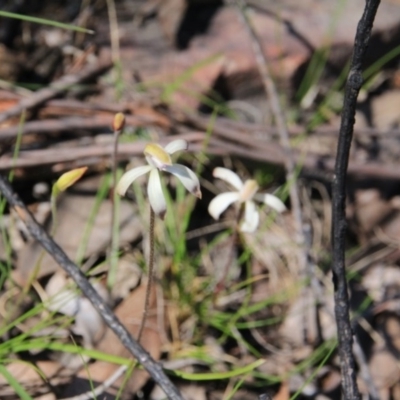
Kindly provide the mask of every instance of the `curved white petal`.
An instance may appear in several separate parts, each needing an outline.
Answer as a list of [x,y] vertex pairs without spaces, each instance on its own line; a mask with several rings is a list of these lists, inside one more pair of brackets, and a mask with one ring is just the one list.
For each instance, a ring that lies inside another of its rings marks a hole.
[[259,214],[253,201],[247,201],[245,204],[245,210],[243,219],[243,223],[241,225],[240,229],[242,232],[246,232],[250,233],[254,232],[257,228],[259,223]]
[[166,210],[166,201],[163,192],[159,173],[157,169],[152,169],[150,173],[148,184],[148,195],[150,204],[155,214],[162,219],[164,218]]
[[201,198],[200,184],[198,179],[194,172],[185,166],[178,164],[174,164],[170,166],[167,165],[162,169],[176,176],[189,192],[195,195],[196,197]]
[[165,146],[164,149],[167,153],[172,154],[178,151],[187,150],[188,148],[188,144],[186,140],[181,139],[177,139],[177,140],[172,141]]
[[257,194],[253,197],[261,202],[262,202],[275,210],[280,213],[285,212],[286,208],[285,204],[277,197],[273,195],[269,194]]
[[224,180],[232,186],[239,191],[243,188],[243,183],[239,176],[234,172],[228,169],[220,167],[216,167],[213,171],[213,176],[220,179]]
[[144,166],[140,166],[127,171],[123,174],[116,187],[116,190],[119,195],[125,195],[126,191],[137,178],[149,172],[152,168],[149,164]]
[[66,289],[62,289],[57,293],[50,297],[48,304],[45,306],[51,311],[56,311],[59,313],[70,316],[74,316],[78,313],[81,299],[78,296],[76,290]]
[[222,212],[223,212],[233,203],[239,199],[239,193],[237,192],[227,192],[218,195],[211,201],[208,207],[208,211],[211,216],[216,220],[218,220]]

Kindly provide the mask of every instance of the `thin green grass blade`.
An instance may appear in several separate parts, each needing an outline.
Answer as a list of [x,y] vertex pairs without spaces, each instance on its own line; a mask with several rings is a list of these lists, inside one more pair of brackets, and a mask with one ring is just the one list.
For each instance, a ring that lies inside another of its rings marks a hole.
[[129,365],[133,360],[125,358],[119,356],[115,356],[110,354],[103,353],[97,350],[90,349],[86,349],[73,344],[60,343],[55,341],[51,342],[44,338],[35,338],[21,343],[12,344],[8,349],[14,353],[17,353],[35,350],[45,350],[60,351],[65,353],[76,354],[80,354],[84,356],[87,356],[93,359],[103,361],[120,365]]
[[33,400],[31,396],[27,393],[23,387],[13,375],[9,373],[7,369],[4,365],[0,364],[0,375],[3,375],[10,385],[14,390],[21,400]]
[[[1,224],[1,239],[3,242],[5,253],[4,260],[5,258],[5,264],[0,262],[0,290],[4,285],[9,276],[10,272],[12,268],[12,246],[7,233],[5,225]],[[12,159],[12,167],[10,171],[8,176],[9,182],[12,182],[14,177],[14,167],[16,163],[20,149],[22,139],[23,131],[23,127],[25,123],[26,115],[25,110],[21,115],[18,127],[18,130],[15,144]],[[4,198],[0,198],[0,215],[1,217],[4,213],[6,202]]]
[[236,383],[234,387],[230,392],[226,398],[223,400],[231,400],[233,397],[243,384],[245,380],[249,374],[250,373],[246,374]]
[[165,85],[163,93],[161,95],[161,100],[167,103],[170,102],[172,96],[175,92],[179,91],[184,83],[192,78],[195,72],[196,72],[202,68],[211,64],[221,58],[223,54],[215,54],[217,55],[212,55],[199,62],[192,66],[188,68],[181,74],[171,83]]
[[[120,217],[121,197],[116,192],[114,187],[113,189],[113,202],[114,206],[113,211],[114,214],[113,219],[111,245],[109,257],[109,263],[110,267],[108,272],[107,283],[107,287],[111,288],[115,285],[117,273],[119,258],[120,223]],[[117,177],[116,181],[117,183],[122,175],[122,171],[119,167],[117,170]]]
[[90,34],[94,34],[95,32],[91,30],[77,26],[46,19],[14,13],[5,11],[0,11],[0,17],[12,18],[39,24],[57,27],[58,28],[69,30]]
[[109,185],[111,177],[108,173],[103,179],[101,183],[98,191],[96,195],[95,202],[89,215],[80,244],[79,245],[76,256],[76,263],[79,267],[83,261],[89,240],[91,232],[93,228],[95,220],[99,212],[99,210],[103,200],[105,199],[109,189]]
[[308,378],[304,382],[302,386],[298,389],[296,393],[293,394],[290,398],[290,400],[294,400],[300,395],[304,388],[306,386],[313,380],[321,369],[326,363],[331,356],[333,352],[336,348],[338,343],[334,343],[327,353],[318,366]]
[[363,72],[363,76],[364,80],[367,80],[382,69],[385,65],[386,64],[392,60],[400,54],[400,45],[394,48],[387,53],[371,65]]
[[200,381],[219,380],[228,379],[250,373],[255,369],[265,363],[265,359],[260,359],[244,367],[237,368],[231,371],[223,372],[198,373],[189,373],[180,371],[176,371],[166,370],[166,372],[171,374],[171,375],[179,377],[186,380],[196,381]]

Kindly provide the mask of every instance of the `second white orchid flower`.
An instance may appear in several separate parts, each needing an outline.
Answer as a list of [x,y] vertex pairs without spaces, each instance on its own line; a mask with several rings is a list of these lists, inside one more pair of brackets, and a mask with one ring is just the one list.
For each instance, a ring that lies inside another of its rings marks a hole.
[[213,172],[214,177],[224,180],[237,190],[236,191],[228,192],[217,195],[210,203],[208,209],[209,213],[214,219],[218,220],[221,214],[232,204],[236,202],[241,205],[244,204],[244,210],[243,221],[240,226],[241,232],[253,232],[257,229],[259,222],[259,215],[254,199],[269,206],[279,212],[287,210],[284,204],[276,195],[257,193],[259,186],[255,180],[248,180],[243,183],[239,176],[231,170],[224,168],[216,167]]
[[185,140],[179,139],[171,142],[164,147],[154,143],[150,143],[146,145],[144,152],[148,165],[140,166],[132,169],[124,173],[119,182],[116,188],[118,194],[123,195],[136,179],[145,174],[150,173],[147,190],[150,204],[155,214],[162,218],[164,217],[166,210],[166,201],[162,189],[159,171],[165,171],[170,173],[177,177],[187,190],[200,199],[201,195],[199,180],[192,170],[183,165],[177,164],[172,164],[171,155],[178,151],[187,150],[189,146]]

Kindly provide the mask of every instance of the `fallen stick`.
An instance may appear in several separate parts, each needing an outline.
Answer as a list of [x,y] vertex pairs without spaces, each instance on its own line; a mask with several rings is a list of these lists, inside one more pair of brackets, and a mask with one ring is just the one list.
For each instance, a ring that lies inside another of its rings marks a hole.
[[[110,112],[110,115],[102,115],[90,117],[72,117],[74,116],[58,119],[52,119],[32,121],[27,122],[22,126],[14,126],[0,129],[0,141],[9,139],[16,138],[19,133],[26,134],[38,133],[39,134],[80,130],[98,131],[103,130],[110,133],[110,122],[114,116]],[[136,115],[130,115],[126,117],[127,124],[132,127],[141,127],[155,125],[159,125],[159,120],[146,116]]]
[[22,99],[17,105],[0,114],[0,124],[11,118],[19,116],[23,111],[31,109],[38,106],[51,99],[59,95],[78,83],[82,83],[94,76],[101,74],[107,70],[112,66],[112,62],[108,61],[103,63],[89,66],[76,74],[64,76],[57,81],[53,82],[50,86],[33,93],[30,97]]
[[[11,155],[0,157],[0,172],[6,172],[14,168],[32,168],[63,163],[71,163],[64,168],[85,165],[89,166],[99,164],[108,158],[112,148],[112,144],[106,145],[94,144],[86,147],[53,148],[21,152],[18,159],[13,159]],[[236,156],[281,166],[285,165],[283,151],[277,143],[258,141],[253,138],[251,140],[243,134],[239,140],[234,134],[230,137],[240,143],[228,142],[226,136],[216,135],[210,139],[208,154],[219,156]],[[334,158],[308,152],[306,156],[298,152],[294,152],[294,160],[303,167],[302,175],[310,174],[321,180],[331,182],[335,162]],[[396,164],[386,164],[375,162],[361,163],[350,161],[348,167],[348,175],[357,178],[382,178],[394,180],[400,180],[400,167]],[[142,156],[145,142],[126,143],[120,148],[118,156],[119,161],[126,161],[135,156]],[[174,136],[174,138],[183,138],[189,142],[191,152],[201,151],[202,147],[201,143],[205,138],[205,134],[201,132],[193,132]],[[173,138],[167,137],[160,140],[160,144],[165,144]],[[245,140],[247,146],[242,145]]]

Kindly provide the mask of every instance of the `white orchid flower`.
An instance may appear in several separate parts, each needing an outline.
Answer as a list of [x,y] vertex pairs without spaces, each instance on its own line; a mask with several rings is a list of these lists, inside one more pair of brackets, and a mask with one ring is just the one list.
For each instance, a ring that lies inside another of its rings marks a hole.
[[166,171],[176,176],[188,191],[201,199],[201,194],[199,181],[194,172],[185,166],[178,164],[173,164],[171,160],[171,155],[178,151],[189,149],[186,140],[179,139],[173,141],[168,144],[164,148],[158,144],[154,143],[150,143],[145,146],[144,152],[148,165],[140,166],[132,169],[124,173],[117,185],[116,190],[118,194],[123,195],[136,179],[145,174],[150,173],[147,190],[150,204],[155,214],[162,218],[164,217],[166,210],[166,201],[162,189],[159,171]]
[[224,180],[237,190],[236,191],[223,193],[216,196],[210,203],[208,209],[211,216],[217,221],[221,214],[232,204],[236,202],[240,205],[244,204],[244,212],[243,221],[240,227],[241,232],[254,232],[258,226],[259,222],[259,216],[254,199],[269,206],[279,212],[282,212],[286,210],[284,203],[274,195],[268,194],[257,193],[259,187],[256,181],[251,179],[243,182],[237,174],[226,168],[216,167],[213,172],[214,177]]

